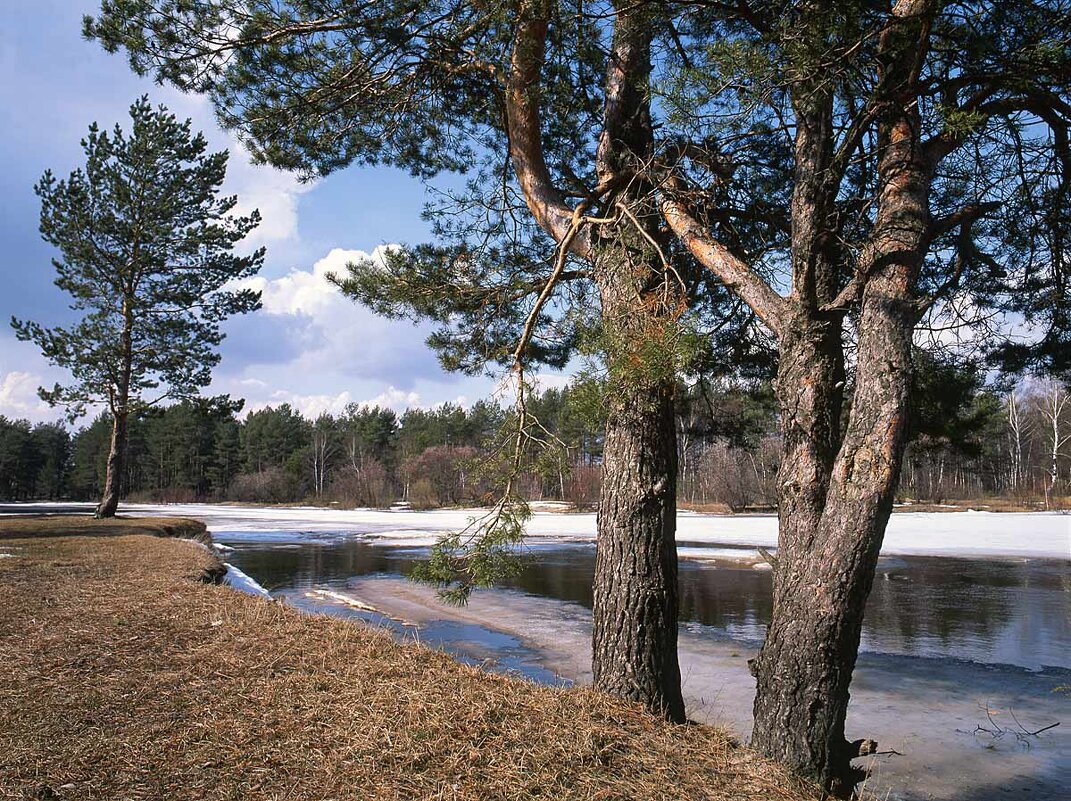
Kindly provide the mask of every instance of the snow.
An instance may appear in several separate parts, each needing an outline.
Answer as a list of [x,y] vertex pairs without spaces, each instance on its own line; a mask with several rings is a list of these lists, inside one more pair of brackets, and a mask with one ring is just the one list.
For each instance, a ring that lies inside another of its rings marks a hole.
[[238,568],[228,563],[223,563],[227,570],[225,581],[234,588],[252,595],[271,598],[271,594],[254,579]]
[[[460,530],[486,511],[473,508],[429,511],[317,508],[195,504],[155,505],[123,504],[123,513],[192,517],[204,521],[217,540],[236,544],[242,541],[289,543],[329,543],[342,537],[355,537],[382,545],[426,547],[444,532]],[[1071,514],[1055,512],[1008,513],[976,511],[968,512],[899,512],[892,515],[882,550],[883,555],[1052,558],[1071,559]],[[682,558],[688,558],[690,548],[744,546],[750,549],[776,547],[777,519],[771,515],[709,515],[683,511],[678,515],[677,538]],[[590,543],[595,537],[595,515],[535,510],[527,527],[527,542],[532,546],[557,546],[570,542]],[[756,559],[753,552],[732,549],[726,554],[696,554],[696,558]]]
[[359,610],[370,612],[378,611],[372,606],[350,595],[335,591],[323,589],[317,589],[305,593],[306,597],[316,598],[334,601]]

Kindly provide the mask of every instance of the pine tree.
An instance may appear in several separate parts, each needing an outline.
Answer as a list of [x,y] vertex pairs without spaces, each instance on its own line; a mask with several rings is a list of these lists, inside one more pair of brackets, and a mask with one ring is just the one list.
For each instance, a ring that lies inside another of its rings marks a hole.
[[155,109],[144,96],[130,107],[131,128],[128,134],[118,124],[110,134],[93,124],[83,142],[86,165],[59,181],[48,171],[35,188],[41,200],[41,232],[44,239],[59,249],[62,258],[52,261],[58,275],[55,284],[74,298],[73,308],[83,315],[73,327],[45,327],[36,322],[11,319],[18,338],[36,343],[46,358],[71,372],[72,381],[39,393],[48,403],[65,407],[74,419],[92,404],[105,404],[112,421],[112,434],[103,497],[96,514],[100,517],[114,516],[120,496],[129,419],[140,407],[167,398],[187,398],[209,382],[211,369],[220,359],[215,349],[223,338],[219,323],[229,315],[258,309],[260,295],[248,289],[228,289],[224,285],[256,274],[264,259],[263,248],[246,255],[233,254],[234,247],[259,224],[259,214],[234,215],[237,198],[218,195],[226,173],[227,152],[209,153],[206,139],[161,106]]

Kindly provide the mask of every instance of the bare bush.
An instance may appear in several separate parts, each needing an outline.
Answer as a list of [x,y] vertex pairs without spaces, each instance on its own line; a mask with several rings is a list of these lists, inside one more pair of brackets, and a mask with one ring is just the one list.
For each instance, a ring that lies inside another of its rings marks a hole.
[[764,438],[756,451],[733,447],[723,440],[716,440],[705,449],[699,461],[697,472],[701,495],[706,502],[725,503],[735,513],[750,507],[772,505],[775,497],[775,479],[777,466],[778,450],[776,439],[770,437]]
[[[417,502],[431,504],[425,507],[455,505],[480,498],[483,493],[481,483],[472,475],[480,453],[474,447],[434,446],[424,450],[420,455],[406,461],[400,471],[409,489],[408,500],[417,508]],[[416,493],[420,496],[418,500],[413,499]]]
[[601,468],[593,465],[579,465],[574,467],[566,477],[564,483],[564,500],[572,504],[578,509],[585,510],[594,508],[597,504],[601,488]]
[[329,492],[330,499],[344,505],[375,508],[388,508],[396,497],[388,471],[379,461],[369,458],[362,462],[359,469],[343,469],[337,472],[331,482]]
[[300,491],[298,483],[293,477],[280,468],[268,468],[258,472],[241,474],[232,481],[228,494],[231,500],[249,502],[272,503],[283,503],[297,497]]

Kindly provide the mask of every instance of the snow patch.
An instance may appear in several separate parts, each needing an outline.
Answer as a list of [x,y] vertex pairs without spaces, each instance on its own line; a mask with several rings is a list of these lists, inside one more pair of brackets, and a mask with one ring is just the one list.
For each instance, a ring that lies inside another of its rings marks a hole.
[[[226,532],[227,539],[239,540],[244,536],[259,541],[274,538],[281,542],[333,541],[358,537],[370,540],[378,535],[382,544],[424,545],[443,532],[460,530],[487,511],[476,509],[457,509],[422,512],[363,509],[347,510],[306,507],[277,507],[217,506],[205,504],[145,505],[123,504],[124,511],[155,515],[201,518],[212,532]],[[892,515],[881,552],[885,555],[1054,558],[1071,560],[1071,515],[1055,512],[1007,513],[977,511],[969,512],[909,512]],[[778,523],[775,515],[679,514],[677,524],[677,541],[712,546],[776,547]],[[527,544],[561,544],[568,541],[594,541],[596,532],[594,513],[562,514],[535,510],[527,526]]]
[[227,570],[225,577],[226,583],[236,589],[249,594],[271,599],[271,594],[254,579],[239,569],[228,563],[223,563]]
[[317,589],[305,593],[306,597],[325,599],[335,601],[354,608],[369,612],[377,612],[376,608],[352,596],[336,591],[321,589]]

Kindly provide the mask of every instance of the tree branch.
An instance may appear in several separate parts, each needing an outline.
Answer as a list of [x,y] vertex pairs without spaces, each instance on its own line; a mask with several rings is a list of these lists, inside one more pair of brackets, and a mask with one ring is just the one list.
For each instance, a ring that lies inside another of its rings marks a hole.
[[773,290],[768,283],[712,236],[675,194],[682,190],[680,179],[670,176],[664,184],[661,202],[661,210],[669,226],[702,266],[711,272],[728,287],[734,291],[776,335],[780,335],[788,308],[786,299]]
[[[538,0],[531,0],[523,5],[515,39],[506,94],[506,110],[510,157],[527,204],[539,225],[557,242],[563,242],[571,229],[574,212],[565,201],[562,193],[554,184],[547,166],[542,145],[539,101],[541,69],[543,64],[548,23],[545,6]],[[586,258],[590,252],[590,240],[582,230],[571,237],[570,249],[574,254]]]

